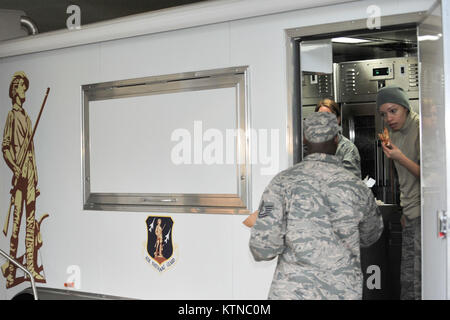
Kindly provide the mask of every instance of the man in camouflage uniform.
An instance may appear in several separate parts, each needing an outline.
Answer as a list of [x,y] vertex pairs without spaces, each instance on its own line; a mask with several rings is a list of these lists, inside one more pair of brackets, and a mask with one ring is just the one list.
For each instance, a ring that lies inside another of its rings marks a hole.
[[337,144],[338,125],[335,115],[328,113],[313,113],[304,120],[304,137],[310,153],[303,161],[275,176],[263,193],[259,209],[258,217],[252,229],[249,247],[256,261],[269,260],[279,257],[269,294],[269,299],[361,299],[363,281],[360,262],[360,246],[368,246],[377,241],[383,231],[383,222],[372,193],[360,179],[344,168],[335,153]]

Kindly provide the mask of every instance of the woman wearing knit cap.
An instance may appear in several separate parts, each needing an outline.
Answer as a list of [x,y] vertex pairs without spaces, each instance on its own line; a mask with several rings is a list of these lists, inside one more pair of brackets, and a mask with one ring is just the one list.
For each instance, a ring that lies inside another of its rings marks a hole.
[[389,144],[382,142],[382,147],[385,155],[393,161],[398,174],[400,190],[400,203],[403,213],[401,220],[403,229],[402,240],[401,279],[401,300],[421,299],[421,217],[420,194],[420,151],[419,116],[410,107],[407,94],[401,87],[385,87],[378,92],[376,104],[378,111],[387,127],[391,140]]

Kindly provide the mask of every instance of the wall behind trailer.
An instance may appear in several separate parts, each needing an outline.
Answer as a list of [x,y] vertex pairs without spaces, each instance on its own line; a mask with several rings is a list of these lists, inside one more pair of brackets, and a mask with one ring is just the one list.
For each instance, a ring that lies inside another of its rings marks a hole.
[[[51,92],[34,140],[41,195],[37,199],[36,217],[48,212],[50,217],[43,222],[41,231],[44,243],[40,252],[48,287],[63,288],[71,273],[68,267],[79,266],[81,291],[145,299],[266,299],[276,261],[255,263],[248,250],[249,230],[241,224],[246,216],[238,215],[172,214],[86,211],[82,210],[81,99],[80,86],[84,84],[202,70],[249,65],[249,98],[252,129],[279,129],[279,170],[285,169],[289,163],[286,149],[287,103],[285,29],[295,27],[365,18],[367,7],[373,3],[362,1],[324,8],[311,9],[211,25],[108,42],[0,59],[0,118],[3,123],[11,107],[8,90],[12,74],[20,70],[25,71],[31,81],[24,106],[34,124],[46,88],[50,86]],[[166,271],[159,273],[145,260],[146,218],[150,215],[171,216],[174,222],[173,235],[176,263]],[[426,10],[432,1],[383,1],[378,3],[384,15]],[[261,175],[262,164],[254,164],[252,168],[252,210],[256,209],[264,188],[274,175]],[[0,202],[2,212],[6,212],[10,199],[9,195],[11,172],[2,160],[0,167]],[[0,276],[0,298],[9,298],[27,285],[23,284],[5,291],[5,279]],[[9,237],[0,236],[0,248],[9,252]],[[25,234],[22,226],[20,239]]]

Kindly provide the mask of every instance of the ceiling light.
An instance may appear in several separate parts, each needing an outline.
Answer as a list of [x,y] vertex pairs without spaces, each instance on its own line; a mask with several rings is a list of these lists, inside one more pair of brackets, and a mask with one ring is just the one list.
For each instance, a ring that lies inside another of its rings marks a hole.
[[370,42],[370,40],[361,39],[357,38],[345,37],[338,37],[336,38],[332,38],[332,42],[343,43],[355,44],[360,43]]
[[418,40],[421,41],[434,41],[439,40],[442,36],[442,34],[438,34],[436,35],[426,35],[418,36]]

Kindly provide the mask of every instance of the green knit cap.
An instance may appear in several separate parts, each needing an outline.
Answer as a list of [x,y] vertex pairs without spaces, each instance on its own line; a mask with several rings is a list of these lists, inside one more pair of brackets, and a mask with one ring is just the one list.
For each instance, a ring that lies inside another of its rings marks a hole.
[[388,103],[394,103],[402,106],[409,110],[410,110],[409,99],[405,91],[401,87],[395,86],[388,86],[390,87],[385,87],[380,90],[377,95],[376,103],[377,111],[379,111],[381,105]]

